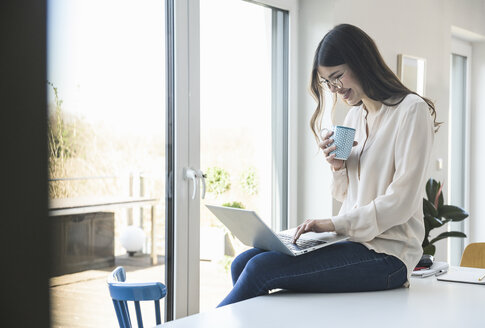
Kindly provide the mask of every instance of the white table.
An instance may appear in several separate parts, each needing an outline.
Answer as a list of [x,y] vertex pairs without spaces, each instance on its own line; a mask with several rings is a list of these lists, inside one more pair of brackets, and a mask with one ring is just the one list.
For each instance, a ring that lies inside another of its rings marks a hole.
[[355,293],[318,294],[280,293],[259,297],[166,323],[158,327],[252,327],[370,327],[374,328],[387,327],[434,327],[438,328],[449,327],[466,328],[485,327],[485,286],[479,285],[437,281],[434,276],[426,278],[411,278],[411,288],[402,288],[386,291]]

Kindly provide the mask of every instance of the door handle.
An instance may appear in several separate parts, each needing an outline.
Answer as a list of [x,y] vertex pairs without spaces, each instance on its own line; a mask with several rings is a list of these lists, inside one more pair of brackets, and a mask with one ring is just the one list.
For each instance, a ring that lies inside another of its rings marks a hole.
[[195,199],[199,178],[201,181],[201,198],[203,199],[205,198],[206,186],[205,179],[206,175],[200,170],[196,170],[192,169],[188,168],[190,169],[184,169],[184,179],[188,180],[192,180],[193,187],[192,194],[192,199]]
[[200,169],[198,170],[197,171],[197,176],[201,181],[201,187],[202,189],[201,194],[201,198],[203,199],[205,198],[206,188],[206,184],[205,180],[206,176]]
[[185,171],[184,178],[188,180],[188,179],[192,180],[193,184],[192,199],[196,199],[195,198],[197,187],[197,175],[195,170],[191,169],[185,169],[183,170]]

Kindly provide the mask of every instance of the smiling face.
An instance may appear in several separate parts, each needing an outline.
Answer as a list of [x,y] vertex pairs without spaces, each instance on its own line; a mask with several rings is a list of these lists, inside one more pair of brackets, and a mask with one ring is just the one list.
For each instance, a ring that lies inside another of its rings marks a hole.
[[335,66],[318,66],[318,74],[322,80],[333,81],[339,79],[341,83],[342,87],[338,88],[329,84],[329,88],[331,92],[335,92],[348,104],[352,106],[358,105],[362,101],[367,98],[359,82],[355,77],[350,69],[346,64]]

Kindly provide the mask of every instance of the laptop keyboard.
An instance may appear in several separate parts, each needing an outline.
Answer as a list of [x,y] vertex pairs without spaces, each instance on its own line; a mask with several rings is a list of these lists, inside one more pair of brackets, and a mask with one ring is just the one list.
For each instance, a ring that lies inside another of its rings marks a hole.
[[294,236],[290,236],[282,234],[277,234],[278,237],[289,249],[298,251],[299,250],[305,249],[327,243],[324,241],[320,240],[316,240],[298,239],[295,245],[292,241],[293,237]]

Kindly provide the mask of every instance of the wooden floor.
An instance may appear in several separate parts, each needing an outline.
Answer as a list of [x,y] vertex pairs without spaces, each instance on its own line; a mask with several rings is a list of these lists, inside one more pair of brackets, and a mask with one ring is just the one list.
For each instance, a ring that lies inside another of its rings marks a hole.
[[[50,279],[51,313],[52,327],[119,327],[106,283],[107,276],[115,267],[109,267],[103,269],[87,271],[55,277]],[[200,308],[201,312],[212,309],[218,304],[231,288],[229,274],[222,269],[220,264],[201,260],[201,299]],[[163,262],[163,257],[159,257],[159,265],[151,266],[149,255],[137,255],[130,257],[124,255],[116,257],[116,266],[123,266],[127,273],[127,281],[134,282],[158,281],[164,282],[165,268]],[[142,303],[143,318],[145,327],[150,327],[155,325],[153,302]],[[161,304],[163,315],[164,303]]]

